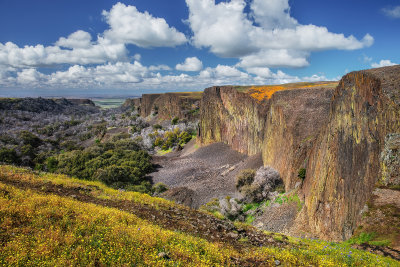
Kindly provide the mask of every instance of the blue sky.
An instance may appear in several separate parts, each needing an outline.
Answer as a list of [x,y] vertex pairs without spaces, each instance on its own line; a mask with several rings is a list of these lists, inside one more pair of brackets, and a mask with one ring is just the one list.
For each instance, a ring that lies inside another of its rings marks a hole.
[[235,0],[225,1],[203,0],[138,0],[116,1],[94,0],[57,0],[0,0],[0,96],[41,95],[45,96],[78,95],[136,95],[155,92],[200,90],[213,85],[236,84],[272,84],[305,81],[334,80],[351,71],[400,63],[400,2],[385,0],[320,1],[312,0]]

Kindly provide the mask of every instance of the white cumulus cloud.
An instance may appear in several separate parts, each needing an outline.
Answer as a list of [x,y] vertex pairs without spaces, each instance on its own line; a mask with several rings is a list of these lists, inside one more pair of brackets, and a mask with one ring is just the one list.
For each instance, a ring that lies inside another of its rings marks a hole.
[[390,60],[382,60],[378,63],[372,63],[371,66],[372,68],[376,68],[390,66],[397,65],[397,63],[390,62],[392,61]]
[[138,11],[136,7],[127,5],[121,3],[117,3],[112,7],[110,11],[103,11],[103,15],[111,28],[104,33],[105,37],[116,42],[136,45],[142,47],[172,47],[183,44],[187,42],[185,35],[174,28],[168,25],[164,18],[156,18],[151,15],[147,11],[143,13]]
[[[212,53],[222,57],[240,58],[244,67],[252,66],[257,67],[302,67],[308,65],[308,57],[312,51],[331,50],[329,49],[352,50],[370,46],[374,43],[373,37],[367,34],[360,40],[353,36],[346,36],[340,33],[331,33],[327,28],[313,25],[300,25],[297,20],[290,16],[290,8],[288,0],[254,0],[249,3],[251,11],[248,15],[245,11],[247,0],[233,0],[216,4],[214,0],[186,0],[189,11],[188,23],[193,31],[192,43],[197,47],[208,47]],[[256,58],[258,63],[248,63]],[[273,54],[273,60],[268,59]]]
[[182,71],[200,71],[203,67],[203,63],[196,57],[189,57],[185,59],[184,63],[178,64],[176,65],[176,69]]
[[[135,7],[118,3],[112,7],[110,11],[102,11],[110,28],[103,33],[98,35],[96,40],[92,40],[92,36],[87,32],[79,30],[71,34],[67,37],[60,37],[52,46],[37,45],[20,47],[12,42],[0,43],[0,64],[7,66],[18,67],[39,67],[60,64],[78,64],[82,65],[91,64],[102,64],[108,62],[126,61],[128,51],[125,45],[132,44],[142,47],[173,47],[187,42],[185,35],[174,28],[169,26],[164,18],[156,18],[147,12],[141,13]],[[140,54],[134,56],[134,60],[140,60]]]

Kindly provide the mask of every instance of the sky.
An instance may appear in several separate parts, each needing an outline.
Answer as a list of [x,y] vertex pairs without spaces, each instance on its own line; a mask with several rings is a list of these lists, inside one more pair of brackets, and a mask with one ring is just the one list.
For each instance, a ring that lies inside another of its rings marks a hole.
[[400,0],[324,0],[227,0],[128,0],[124,1],[88,0],[0,0],[0,96],[127,96],[170,91],[198,91],[214,85],[255,85],[288,83],[292,82],[337,80],[350,71],[400,64]]

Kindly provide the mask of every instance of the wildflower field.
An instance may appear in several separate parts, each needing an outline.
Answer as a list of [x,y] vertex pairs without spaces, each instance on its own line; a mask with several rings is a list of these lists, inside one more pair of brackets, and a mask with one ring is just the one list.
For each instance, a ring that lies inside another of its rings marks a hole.
[[[202,227],[209,222],[223,226],[227,223],[204,213],[192,210],[160,198],[154,198],[144,194],[114,190],[98,182],[83,181],[62,175],[35,172],[25,169],[8,166],[0,166],[0,266],[273,266],[277,264],[288,266],[400,266],[397,261],[352,248],[348,245],[314,240],[290,238],[272,233],[262,233],[250,227],[235,227],[229,231],[240,232],[241,238],[232,238],[224,231],[207,233]],[[255,243],[251,240],[255,235],[258,240],[273,238],[274,242]],[[163,216],[175,223],[170,224],[159,218]],[[212,229],[214,225],[210,223],[204,227]]]

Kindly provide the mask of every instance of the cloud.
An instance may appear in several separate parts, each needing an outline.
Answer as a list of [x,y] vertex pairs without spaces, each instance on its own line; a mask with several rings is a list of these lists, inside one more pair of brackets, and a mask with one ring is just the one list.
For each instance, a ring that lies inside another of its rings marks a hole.
[[184,63],[176,65],[176,69],[182,71],[200,71],[203,67],[203,63],[196,57],[189,57],[185,59]]
[[397,63],[390,62],[392,61],[390,60],[382,60],[378,63],[372,63],[371,66],[372,68],[376,68],[390,66],[397,65]]
[[[257,57],[257,67],[300,67],[307,66],[310,52],[335,49],[346,50],[353,50],[371,46],[375,40],[368,33],[360,40],[351,35],[347,37],[343,34],[329,32],[328,28],[312,25],[302,25],[295,19],[290,16],[290,8],[288,0],[254,0],[250,2],[250,15],[245,12],[246,0],[232,0],[228,2],[221,2],[215,5],[215,0],[186,0],[189,11],[188,23],[193,32],[192,43],[199,48],[205,47],[218,56],[240,58],[243,66],[255,65],[255,63],[246,63]],[[274,60],[267,59],[273,54]],[[290,62],[294,59],[295,63]]]
[[393,18],[400,18],[400,6],[396,6],[392,7],[387,7],[382,9],[382,12],[387,16]]
[[275,28],[294,28],[298,24],[297,20],[290,16],[290,7],[288,1],[274,0],[264,1],[266,0],[254,0],[250,8],[255,21],[263,28],[266,30],[271,30]]
[[261,50],[260,52],[252,54],[247,56],[241,57],[240,61],[238,64],[238,66],[246,68],[253,67],[262,67],[266,66],[271,67],[293,67],[295,68],[308,66],[309,64],[308,60],[309,52],[301,51],[292,51],[284,49],[269,49],[267,50]]
[[278,84],[305,81],[311,81],[330,80],[322,75],[315,75],[308,77],[291,76],[281,71],[273,72],[269,69],[256,67],[246,69],[247,72],[240,70],[237,66],[218,65],[214,68],[208,67],[201,71],[197,75],[179,74],[170,74],[164,75],[157,71],[170,68],[164,65],[154,66],[145,66],[135,60],[133,63],[127,62],[108,63],[100,65],[88,67],[79,65],[74,65],[65,70],[47,74],[42,73],[33,68],[28,68],[20,70],[11,68],[5,69],[0,67],[0,84],[10,88],[35,89],[33,88],[52,89],[107,89],[114,88],[132,90],[150,90],[162,88],[171,91],[179,89],[192,90],[197,90],[216,85],[249,85]]
[[104,36],[108,39],[118,43],[131,44],[146,48],[151,47],[172,47],[183,44],[187,42],[185,35],[174,28],[169,26],[164,18],[156,18],[147,12],[142,13],[137,10],[135,6],[131,6],[120,3],[117,3],[112,7],[110,11],[104,11],[102,13],[111,29],[105,31]]
[[[16,67],[35,67],[48,66],[58,64],[98,64],[110,61],[124,60],[126,58],[127,52],[125,45],[121,44],[111,43],[109,40],[99,37],[95,44],[90,44],[90,39],[87,39],[88,35],[84,31],[79,31],[72,34],[67,38],[61,38],[56,42],[71,49],[64,49],[58,46],[48,46],[46,47],[42,45],[18,47],[17,45],[11,42],[8,42],[4,44],[0,43],[0,64]],[[77,36],[81,37],[86,36],[86,39],[82,38],[78,40]]]
[[89,48],[91,44],[91,35],[87,32],[80,30],[77,31],[69,35],[68,38],[62,37],[56,42],[56,45],[59,46],[67,48]]
[[[126,48],[126,44],[134,44],[141,47],[171,47],[185,43],[187,40],[184,34],[179,32],[174,28],[168,26],[165,19],[154,17],[147,12],[141,13],[135,7],[118,3],[113,6],[109,12],[103,10],[103,14],[109,24],[110,28],[103,33],[97,36],[97,40],[92,40],[92,36],[87,32],[79,30],[71,34],[67,37],[61,37],[51,46],[37,45],[20,47],[12,42],[8,42],[4,44],[0,43],[0,64],[15,67],[38,67],[49,66],[59,64],[78,64],[82,65],[93,64],[102,64],[108,62],[126,61],[128,52]],[[134,55],[134,60],[140,60],[140,55]]]

